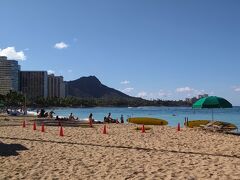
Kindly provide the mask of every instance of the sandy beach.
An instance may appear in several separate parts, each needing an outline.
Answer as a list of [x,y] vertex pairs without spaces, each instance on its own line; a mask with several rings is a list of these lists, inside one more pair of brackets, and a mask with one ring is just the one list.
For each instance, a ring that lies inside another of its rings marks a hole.
[[182,128],[180,132],[177,132],[175,127],[161,126],[147,126],[152,128],[145,133],[134,130],[137,125],[123,124],[107,124],[107,134],[102,134],[103,125],[96,125],[92,128],[81,127],[64,127],[64,137],[59,136],[59,127],[55,126],[45,126],[45,133],[41,132],[41,128],[39,125],[36,131],[33,131],[31,117],[27,118],[27,128],[22,128],[22,118],[18,118],[0,116],[0,179],[240,179],[240,137],[236,136],[205,131],[198,129]]

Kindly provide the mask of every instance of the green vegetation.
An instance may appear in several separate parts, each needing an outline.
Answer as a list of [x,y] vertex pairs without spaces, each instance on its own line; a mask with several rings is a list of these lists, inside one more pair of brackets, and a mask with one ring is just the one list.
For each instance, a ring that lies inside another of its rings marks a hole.
[[0,95],[0,102],[6,106],[7,107],[19,107],[24,106],[25,99],[23,95],[19,93],[14,91],[11,91],[5,95]]
[[[58,98],[46,98],[40,97],[33,101],[31,101],[27,99],[25,104],[29,107],[48,107],[52,106],[59,107],[87,107],[108,106],[116,106],[120,107],[129,106],[133,107],[144,106],[191,106],[191,104],[185,101],[180,100],[178,101],[166,101],[158,99],[156,100],[147,100],[140,98],[78,98],[74,97]],[[15,91],[11,91],[6,95],[0,95],[0,102],[2,102],[8,107],[17,107],[24,106],[24,101],[25,101],[24,97],[25,96],[20,93],[14,92]]]
[[129,106],[133,107],[144,106],[191,106],[191,104],[181,100],[179,101],[172,101],[154,100],[147,100],[139,98],[88,98],[83,98],[68,97],[64,98],[49,98],[43,99],[45,98],[39,98],[35,101],[30,103],[29,105],[34,106],[42,106],[46,107],[51,106],[70,107],[68,106],[75,107],[80,107],[78,106],[84,107],[111,106],[116,106],[120,107]]

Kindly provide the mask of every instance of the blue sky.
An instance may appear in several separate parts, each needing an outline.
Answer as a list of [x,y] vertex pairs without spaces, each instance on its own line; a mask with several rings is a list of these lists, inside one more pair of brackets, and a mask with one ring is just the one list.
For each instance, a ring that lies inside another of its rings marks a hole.
[[82,76],[95,75],[104,84],[134,96],[141,96],[145,98],[176,99],[182,99],[204,93],[225,97],[235,105],[240,105],[240,22],[240,1],[234,0],[198,0],[165,0],[90,0],[86,1],[76,0],[41,0],[36,1],[30,0],[2,0],[0,4],[1,8],[0,15],[1,19],[0,36],[0,55],[6,54],[11,58],[18,59],[23,70],[46,70],[51,71],[58,75],[64,76],[65,80],[73,80]]

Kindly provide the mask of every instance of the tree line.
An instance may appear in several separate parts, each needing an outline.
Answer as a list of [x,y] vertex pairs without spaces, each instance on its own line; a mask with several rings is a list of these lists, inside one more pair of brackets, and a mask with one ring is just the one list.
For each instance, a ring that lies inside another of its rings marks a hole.
[[13,91],[11,91],[5,95],[0,95],[0,102],[1,102],[7,107],[21,107],[25,105],[29,107],[95,107],[100,106],[98,107],[104,106],[106,107],[109,106],[123,107],[130,106],[130,107],[147,106],[191,106],[191,103],[182,100],[174,101],[157,99],[155,100],[148,100],[140,98],[113,98],[115,97],[109,98],[110,97],[102,98],[78,98],[74,97],[58,98],[57,97],[53,98],[47,98],[39,97],[33,100],[27,99],[23,94]]

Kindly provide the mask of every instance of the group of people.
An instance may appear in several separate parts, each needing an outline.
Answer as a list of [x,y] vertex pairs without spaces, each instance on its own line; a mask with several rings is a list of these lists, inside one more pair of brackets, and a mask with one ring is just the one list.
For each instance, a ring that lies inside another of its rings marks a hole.
[[[104,118],[104,122],[107,123],[119,123],[118,119],[114,119],[111,117],[111,113],[109,113],[107,117],[105,116]],[[120,120],[121,123],[124,123],[124,119],[123,115],[121,115]]]
[[70,113],[69,117],[62,117],[56,116],[55,120],[62,120],[66,121],[71,120],[79,120],[79,118],[74,116],[73,113]]
[[[105,115],[104,119],[104,123],[120,123],[124,123],[124,118],[122,114],[120,118],[120,122],[117,120],[119,119],[114,119],[111,117],[111,113],[109,113],[107,117]],[[99,121],[94,120],[93,115],[94,114],[90,113],[88,119],[90,124],[97,123],[101,123],[103,122]],[[72,113],[70,114],[68,119],[71,120],[78,120],[78,117],[74,117]]]
[[[114,119],[111,117],[111,113],[108,113],[108,116],[105,116],[104,119],[104,123],[120,123],[124,123],[124,118],[122,114],[120,118],[120,122],[117,120],[119,119]],[[44,117],[53,118],[53,114],[56,114],[53,111],[47,112],[46,113],[44,109],[39,110],[41,111],[37,111],[38,115],[38,117]],[[59,116],[56,116],[55,120],[70,120],[74,121],[75,120],[79,120],[79,118],[74,116],[73,113],[70,113],[69,117],[60,118]],[[94,114],[90,113],[88,119],[90,124],[95,123],[103,123],[100,121],[95,121],[93,117],[93,115]]]
[[78,117],[74,117],[72,113],[69,115],[69,120],[78,120]]
[[53,118],[53,114],[55,114],[54,111],[47,112],[46,113],[44,109],[39,110],[41,111],[37,110],[37,117],[41,118],[44,117]]

